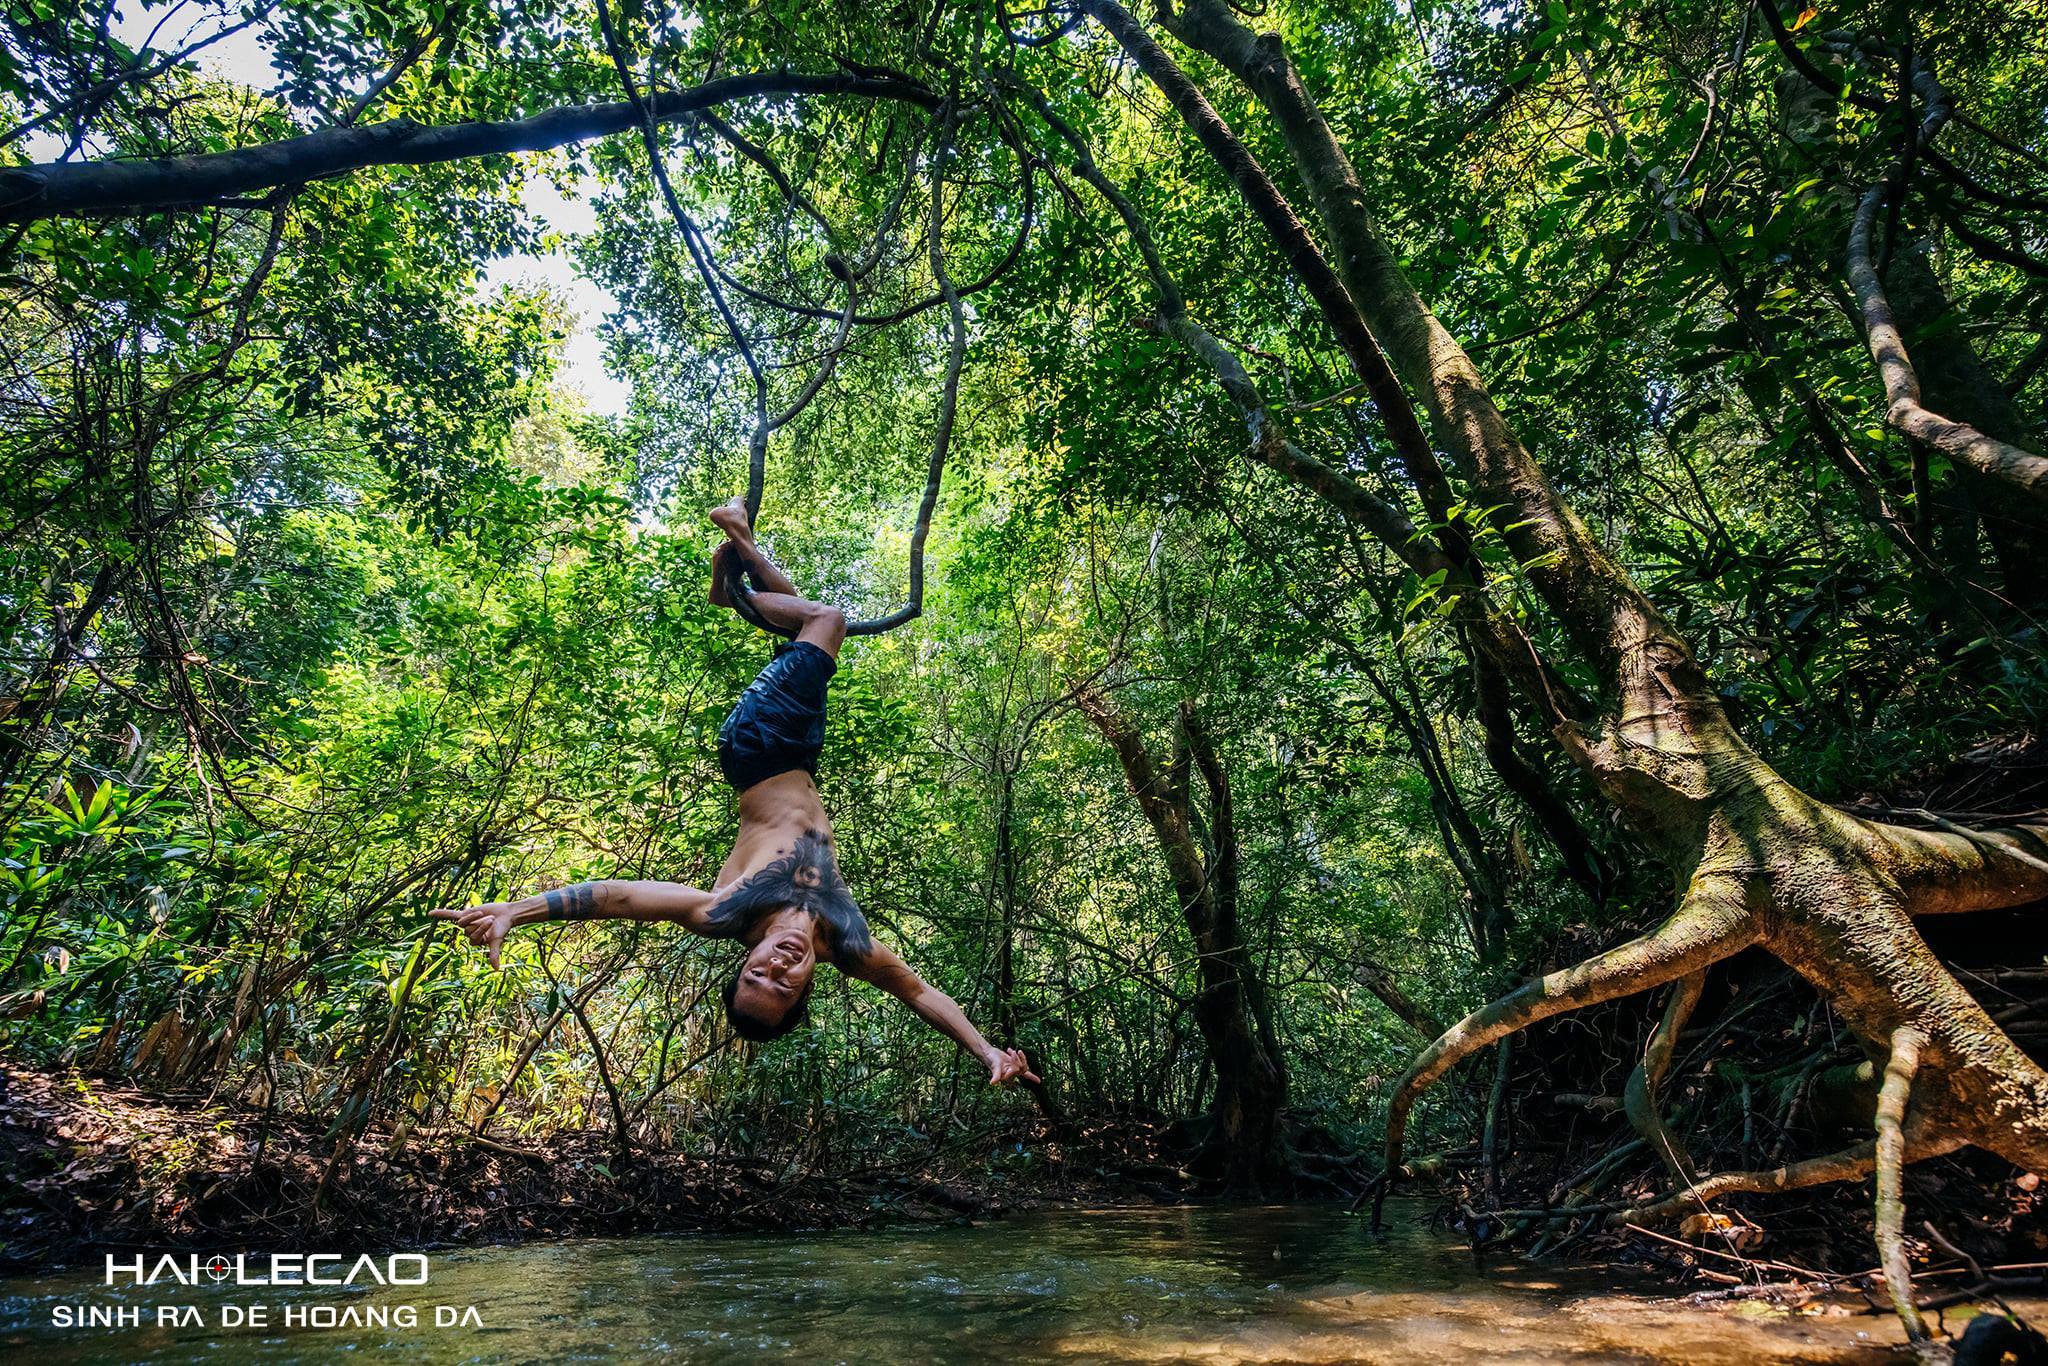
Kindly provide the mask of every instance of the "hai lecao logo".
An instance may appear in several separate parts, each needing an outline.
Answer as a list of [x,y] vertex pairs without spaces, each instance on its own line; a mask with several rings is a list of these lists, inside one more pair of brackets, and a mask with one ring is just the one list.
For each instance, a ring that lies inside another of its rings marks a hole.
[[105,1258],[105,1285],[134,1285],[232,1283],[244,1286],[339,1286],[362,1285],[421,1286],[429,1282],[429,1260],[424,1254],[360,1255],[352,1259],[343,1253],[275,1253],[263,1256],[211,1254],[159,1255],[153,1264],[145,1254],[124,1258],[108,1253]]
[[[414,1331],[430,1325],[437,1329],[484,1329],[485,1321],[475,1304],[422,1303],[409,1294],[323,1294],[309,1288],[425,1287],[429,1281],[430,1261],[423,1253],[347,1254],[328,1252],[149,1254],[105,1255],[104,1284],[109,1287],[156,1287],[158,1295],[118,1295],[116,1303],[56,1303],[50,1309],[50,1326],[60,1329],[133,1329],[152,1323],[159,1329],[214,1329],[260,1333],[276,1331]],[[272,1293],[246,1296],[227,1293],[192,1296],[174,1290],[174,1288],[270,1287]]]

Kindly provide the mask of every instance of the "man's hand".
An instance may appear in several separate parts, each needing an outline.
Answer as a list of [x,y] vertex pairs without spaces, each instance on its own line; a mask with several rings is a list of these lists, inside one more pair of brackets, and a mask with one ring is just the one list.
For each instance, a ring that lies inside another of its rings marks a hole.
[[500,902],[464,908],[441,908],[430,911],[431,917],[452,921],[460,927],[472,943],[486,948],[492,968],[499,967],[501,946],[507,932],[512,925],[515,908],[513,903]]
[[1030,1069],[1025,1055],[1021,1049],[992,1049],[984,1060],[991,1072],[990,1085],[995,1086],[1011,1085],[1020,1080],[1036,1084],[1040,1082],[1040,1077]]

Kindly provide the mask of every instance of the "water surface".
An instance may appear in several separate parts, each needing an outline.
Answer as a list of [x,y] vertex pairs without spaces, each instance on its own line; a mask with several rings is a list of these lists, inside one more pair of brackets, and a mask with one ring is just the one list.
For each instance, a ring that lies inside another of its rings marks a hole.
[[[1621,1270],[1505,1261],[1481,1270],[1458,1241],[1411,1218],[1380,1235],[1335,1208],[1213,1208],[1046,1212],[973,1226],[823,1234],[591,1240],[434,1253],[428,1286],[331,1289],[203,1285],[105,1286],[102,1272],[0,1282],[0,1355],[56,1364],[208,1360],[314,1362],[361,1354],[421,1363],[592,1361],[668,1356],[684,1361],[923,1362],[1664,1362],[1687,1363],[1888,1361],[1898,1326],[1887,1318],[1705,1309],[1662,1298]],[[54,1327],[62,1307],[141,1310],[142,1327]],[[372,1321],[381,1308],[390,1327],[283,1326],[289,1309]],[[261,1305],[270,1312],[267,1328],[222,1328],[223,1309]],[[156,1326],[158,1306],[198,1309],[204,1326]],[[434,1306],[476,1312],[466,1326],[434,1327]],[[398,1326],[404,1306],[418,1313],[418,1327]]]

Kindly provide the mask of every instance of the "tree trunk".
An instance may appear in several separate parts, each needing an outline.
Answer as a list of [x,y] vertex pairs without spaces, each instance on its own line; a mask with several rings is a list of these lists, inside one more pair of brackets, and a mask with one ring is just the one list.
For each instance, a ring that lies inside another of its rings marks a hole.
[[[1208,1147],[1226,1187],[1255,1190],[1285,1164],[1281,1116],[1287,1100],[1287,1078],[1281,1055],[1264,1022],[1268,1015],[1264,984],[1257,976],[1238,928],[1239,848],[1227,775],[1191,703],[1180,705],[1175,761],[1162,773],[1131,720],[1101,691],[1090,686],[1076,694],[1076,705],[1109,743],[1164,855],[1197,955],[1198,990],[1191,1012],[1203,1038],[1216,1081]],[[1200,773],[1208,797],[1207,848],[1196,836],[1189,766]]]
[[[1274,122],[1316,207],[1349,299],[1318,304],[1357,310],[1332,324],[1341,334],[1362,319],[1481,505],[1499,508],[1497,525],[1551,616],[1607,688],[1598,717],[1557,714],[1555,733],[1564,751],[1676,876],[1678,908],[1652,931],[1577,965],[1536,979],[1458,1022],[1420,1055],[1390,1103],[1386,1172],[1399,1171],[1407,1118],[1415,1098],[1460,1059],[1529,1025],[1575,1008],[1678,982],[1751,945],[1761,945],[1806,977],[1878,1056],[1904,1029],[1923,1039],[1908,1156],[1971,1142],[2037,1171],[2048,1168],[2048,1074],[2025,1056],[1935,958],[1912,924],[1911,916],[2015,906],[2048,896],[2048,825],[1926,832],[1864,820],[1810,798],[1778,774],[1738,735],[1688,645],[1555,491],[1499,410],[1469,357],[1416,294],[1370,217],[1356,172],[1273,34],[1255,35],[1222,0],[1190,0],[1161,21],[1242,81]],[[1219,142],[1214,111],[1187,96],[1177,67],[1161,79],[1162,53],[1113,0],[1090,0],[1089,9],[1119,38],[1209,147]],[[1526,690],[1542,671],[1511,668],[1496,639],[1478,641],[1485,660]],[[1855,1163],[1826,1160],[1826,1171],[1853,1174]],[[1242,160],[1224,163],[1242,186]],[[1299,264],[1300,243],[1288,241],[1289,262]]]

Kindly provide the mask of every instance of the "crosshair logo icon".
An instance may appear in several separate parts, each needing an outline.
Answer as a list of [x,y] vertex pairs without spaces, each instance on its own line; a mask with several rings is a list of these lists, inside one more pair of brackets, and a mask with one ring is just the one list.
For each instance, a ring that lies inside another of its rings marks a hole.
[[232,1265],[223,1255],[216,1254],[204,1264],[204,1269],[216,1283],[224,1279],[232,1269]]

